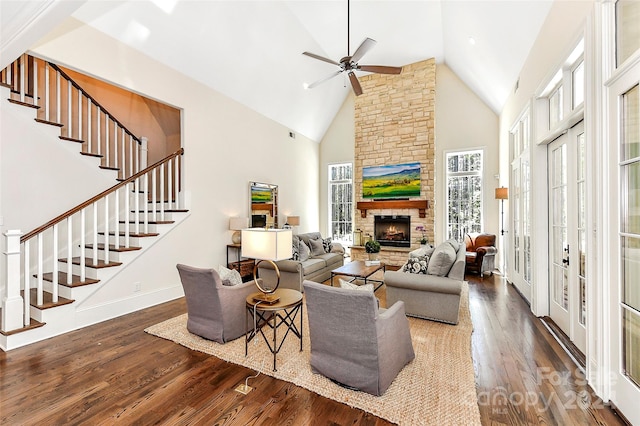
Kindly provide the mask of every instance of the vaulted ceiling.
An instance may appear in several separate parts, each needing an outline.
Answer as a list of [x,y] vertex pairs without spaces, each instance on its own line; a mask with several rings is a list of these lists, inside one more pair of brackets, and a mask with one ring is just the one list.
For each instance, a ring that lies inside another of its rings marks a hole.
[[[349,34],[347,34],[347,0],[299,0],[289,1],[159,0],[97,1],[76,2],[72,16],[299,133],[319,142],[351,89],[344,73],[312,89],[305,86],[339,69],[334,65],[304,56],[301,52],[308,51],[338,61],[347,54],[347,37],[351,55],[366,36],[376,40],[377,45],[365,55],[359,64],[401,66],[434,57],[438,63],[446,63],[470,89],[498,114],[517,80],[522,66],[551,6],[552,0],[352,0],[350,4]],[[34,18],[26,10],[52,1],[21,2],[2,0],[2,36]],[[56,13],[55,21],[62,22],[64,13]]]

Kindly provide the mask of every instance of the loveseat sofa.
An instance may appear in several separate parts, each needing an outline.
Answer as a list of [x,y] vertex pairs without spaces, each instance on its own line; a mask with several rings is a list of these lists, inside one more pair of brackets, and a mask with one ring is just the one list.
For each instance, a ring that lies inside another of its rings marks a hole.
[[[319,232],[311,232],[293,236],[293,259],[278,261],[276,263],[280,272],[280,281],[279,288],[286,288],[293,289],[303,292],[303,281],[308,280],[320,283],[330,278],[332,270],[344,265],[344,249],[341,244],[324,239]],[[267,283],[275,282],[276,276],[273,266],[266,261],[259,264],[258,275]],[[320,251],[318,241],[322,244],[324,250]],[[305,255],[307,248],[309,252],[308,257]],[[316,249],[314,253],[312,246]],[[305,244],[306,248],[300,245]]]
[[[464,281],[466,246],[455,241],[450,240],[444,242],[432,251],[426,249],[423,255],[419,253],[412,253],[411,257],[423,260],[430,268],[425,271],[418,271],[419,265],[413,273],[407,271],[406,265],[414,263],[409,262],[396,271],[386,271],[384,277],[387,305],[391,307],[398,299],[404,301],[406,315],[453,324],[458,323],[461,290]],[[444,260],[453,261],[452,265]],[[448,244],[451,248],[443,246]]]

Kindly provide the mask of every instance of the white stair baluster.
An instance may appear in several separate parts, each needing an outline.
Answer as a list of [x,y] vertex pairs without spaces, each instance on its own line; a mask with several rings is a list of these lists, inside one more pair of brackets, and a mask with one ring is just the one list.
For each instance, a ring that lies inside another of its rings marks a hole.
[[135,179],[134,191],[135,209],[134,215],[135,231],[136,234],[140,234],[140,184],[141,178],[139,177]]
[[38,87],[39,86],[38,81],[38,61],[35,57],[33,60],[33,80],[34,84],[33,101],[34,105],[39,106]]
[[109,264],[109,258],[110,254],[109,249],[109,223],[110,219],[109,208],[109,197],[108,195],[104,197],[104,216],[105,214],[104,221],[104,260],[105,264]]
[[119,208],[120,188],[114,192],[114,246],[117,251],[120,247],[119,236],[119,231],[120,227],[119,220],[120,215]]
[[169,209],[173,209],[173,198],[174,194],[173,189],[173,185],[172,164],[172,160],[167,161],[167,204]]
[[148,198],[149,175],[148,172],[144,174],[144,190],[143,188],[144,197],[143,201],[144,207],[143,211],[144,219],[144,233],[147,234],[149,233],[149,224],[148,205],[149,196]]
[[125,214],[124,219],[124,232],[125,240],[124,244],[126,248],[130,248],[130,221],[129,216],[130,218],[130,192],[131,184],[126,184],[124,188],[125,209],[124,210]]
[[101,156],[102,150],[101,143],[102,139],[101,118],[101,108],[98,106],[96,106],[97,118],[97,154]]
[[97,201],[93,203],[93,228],[92,230],[93,234],[92,238],[93,242],[93,251],[92,255],[93,259],[93,265],[98,265],[98,203]]
[[52,264],[53,268],[52,277],[52,302],[57,304],[58,300],[59,271],[58,256],[58,224],[54,224],[53,229],[52,254]]
[[26,326],[30,324],[30,296],[31,298],[30,287],[31,278],[30,269],[30,240],[26,240],[24,244],[24,285],[23,290],[24,306],[24,319],[23,324]]
[[160,166],[160,197],[159,201],[160,215],[160,220],[164,221],[165,219],[165,210],[164,205],[165,201],[164,197],[165,191],[165,184],[166,186],[165,177],[165,171],[166,163]]
[[60,73],[57,69],[56,72],[56,123],[61,124],[61,78]]
[[25,104],[25,84],[26,78],[25,74],[27,63],[25,54],[22,54],[19,59],[20,63],[19,69],[20,73],[20,87],[19,85],[20,101]]
[[152,176],[152,193],[151,195],[152,199],[151,210],[152,208],[153,221],[157,223],[157,206],[156,202],[157,202],[156,196],[157,190],[157,177],[156,168],[155,168],[151,170]]
[[43,233],[37,234],[37,275],[36,302],[38,306],[43,305],[43,276],[44,272],[43,267]]
[[67,89],[68,87],[67,94],[68,98],[67,99],[67,111],[68,115],[67,120],[68,124],[67,125],[67,135],[69,138],[73,138],[72,117],[72,86],[71,82],[67,80]]
[[73,216],[69,216],[67,219],[67,263],[66,267],[67,279],[67,284],[72,284],[72,270],[73,264],[72,260],[73,254]]
[[44,93],[45,115],[45,120],[50,122],[50,96],[51,90],[50,83],[49,78],[50,80],[50,70],[49,63],[45,61],[44,68],[45,83],[44,86]]
[[105,164],[108,168],[109,167],[111,166],[110,159],[110,147],[109,126],[109,116],[105,113]]
[[92,103],[91,98],[87,98],[87,121],[86,119],[87,125],[87,152],[92,153],[92,135],[93,131],[92,126]]
[[114,168],[119,168],[118,147],[118,126],[117,121],[114,120],[113,136],[114,142],[113,156],[114,158]]
[[86,208],[81,210],[80,215],[80,248],[81,246],[80,255],[80,279],[83,283],[86,279],[86,257],[85,253],[86,237],[86,221],[85,214]]
[[79,89],[77,90],[78,96],[78,138],[76,139],[83,140],[83,130],[82,126],[83,122],[82,117],[83,115],[82,110],[82,101],[83,95],[82,91]]

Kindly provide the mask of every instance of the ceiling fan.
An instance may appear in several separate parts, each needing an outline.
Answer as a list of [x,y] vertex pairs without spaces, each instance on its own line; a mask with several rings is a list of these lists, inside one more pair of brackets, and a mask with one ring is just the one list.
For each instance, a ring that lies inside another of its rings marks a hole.
[[339,66],[340,69],[321,79],[307,86],[309,88],[315,87],[326,81],[346,71],[356,97],[363,93],[362,88],[354,72],[356,70],[374,73],[385,74],[401,74],[402,67],[385,66],[377,65],[361,65],[357,62],[378,42],[370,38],[366,38],[355,51],[353,55],[350,55],[350,42],[349,38],[350,34],[350,9],[348,0],[347,3],[347,55],[338,62],[310,52],[303,52],[304,55],[329,63]]

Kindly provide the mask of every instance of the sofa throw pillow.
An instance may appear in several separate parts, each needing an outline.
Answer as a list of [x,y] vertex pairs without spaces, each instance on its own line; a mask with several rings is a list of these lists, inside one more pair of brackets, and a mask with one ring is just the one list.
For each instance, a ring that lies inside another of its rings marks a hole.
[[427,274],[427,270],[429,261],[429,257],[425,255],[424,256],[414,257],[410,257],[402,268],[403,272],[418,274]]
[[410,258],[417,258],[422,256],[426,256],[430,257],[434,251],[435,247],[428,245],[421,247],[410,252],[409,255]]
[[242,279],[238,271],[234,269],[230,269],[220,265],[218,271],[218,275],[219,273],[223,285],[228,286],[232,286],[242,284]]
[[306,245],[302,239],[300,239],[299,242],[299,261],[303,262],[309,259],[310,255],[310,250],[308,246]]
[[453,247],[449,242],[445,241],[436,247],[429,261],[426,274],[440,276],[446,276],[456,260],[456,252]]
[[319,256],[325,253],[325,252],[322,239],[310,239],[309,242],[312,256]]
[[332,251],[333,247],[332,241],[331,238],[326,238],[322,240],[325,254],[326,253],[330,253]]
[[358,285],[347,281],[342,279],[339,280],[340,284],[340,287],[344,289],[367,291],[374,292],[374,288],[373,284],[370,283],[362,285]]
[[450,239],[446,241],[445,241],[452,245],[453,248],[456,253],[458,251],[460,247],[460,243],[456,240],[454,239]]

